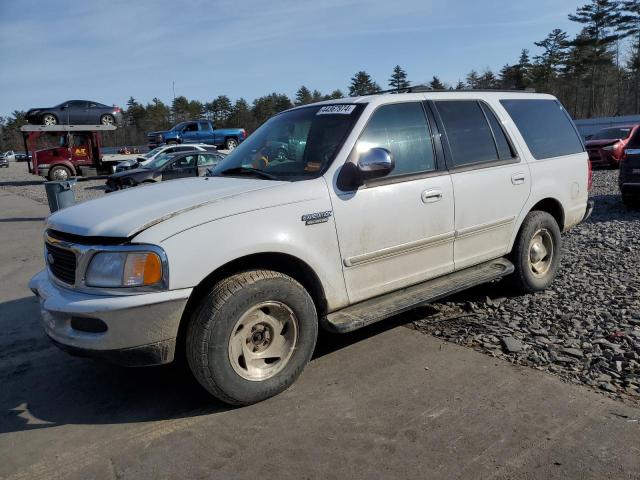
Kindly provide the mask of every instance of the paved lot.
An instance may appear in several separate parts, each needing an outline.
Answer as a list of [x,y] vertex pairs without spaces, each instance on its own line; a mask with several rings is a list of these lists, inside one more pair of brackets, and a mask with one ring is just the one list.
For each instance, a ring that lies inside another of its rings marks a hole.
[[384,325],[346,337],[322,336],[316,356],[295,387],[275,398],[247,408],[229,408],[210,399],[179,367],[124,369],[99,362],[68,357],[50,345],[39,327],[38,304],[26,287],[29,277],[41,268],[41,236],[45,206],[0,189],[0,330],[0,478],[18,479],[95,478],[331,478],[640,478],[640,407],[611,400],[585,387],[563,383],[556,377],[490,357],[400,326],[407,318],[392,319]]

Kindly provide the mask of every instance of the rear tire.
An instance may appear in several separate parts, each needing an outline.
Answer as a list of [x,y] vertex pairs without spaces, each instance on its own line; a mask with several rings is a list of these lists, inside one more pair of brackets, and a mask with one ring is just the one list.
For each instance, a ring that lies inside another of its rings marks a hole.
[[515,267],[514,273],[509,277],[515,290],[520,293],[531,293],[544,290],[551,284],[555,277],[560,263],[561,253],[561,235],[559,227],[553,216],[546,212],[540,211],[532,211],[526,217],[517,236],[511,255],[511,260]]
[[59,165],[53,167],[49,172],[48,177],[50,181],[64,181],[69,180],[71,176],[71,172],[68,168],[64,166]]
[[101,116],[100,120],[100,124],[106,126],[115,125],[115,119],[113,115],[107,114]]
[[238,143],[236,139],[234,138],[227,138],[225,141],[225,148],[228,150],[234,150],[238,145]]
[[278,272],[266,270],[251,270],[233,275],[216,284],[208,295],[201,300],[188,325],[186,339],[186,355],[191,370],[200,384],[215,397],[224,402],[235,405],[248,405],[273,396],[287,389],[298,377],[310,359],[315,347],[318,331],[318,322],[315,306],[308,292],[294,279]]

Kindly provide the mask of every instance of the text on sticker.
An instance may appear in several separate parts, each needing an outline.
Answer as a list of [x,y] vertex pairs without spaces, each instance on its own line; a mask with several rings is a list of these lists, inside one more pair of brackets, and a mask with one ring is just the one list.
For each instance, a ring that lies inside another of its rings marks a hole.
[[357,105],[352,104],[348,105],[349,104],[343,104],[341,105],[330,105],[324,106],[318,111],[316,115],[329,114],[351,114]]

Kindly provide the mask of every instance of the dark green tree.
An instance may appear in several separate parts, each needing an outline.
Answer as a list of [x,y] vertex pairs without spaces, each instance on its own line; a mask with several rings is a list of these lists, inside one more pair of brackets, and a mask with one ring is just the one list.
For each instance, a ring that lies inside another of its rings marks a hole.
[[437,76],[433,76],[433,77],[429,84],[430,88],[434,90],[444,90],[447,88],[446,87],[440,80]]
[[471,89],[475,89],[479,88],[479,78],[478,73],[474,70],[470,70],[472,71],[468,73],[466,77],[466,82],[467,88]]
[[373,81],[370,75],[364,71],[359,71],[352,77],[350,86],[349,87],[349,95],[351,97],[368,95],[376,93],[380,91],[380,87],[377,83]]
[[388,81],[389,88],[390,87],[398,92],[403,89],[409,88],[410,84],[407,80],[407,75],[406,71],[402,69],[399,65],[396,65],[393,70],[392,74]]
[[307,87],[303,85],[297,90],[295,98],[295,105],[305,105],[313,102],[313,97],[311,91]]
[[586,53],[585,60],[590,70],[590,95],[588,105],[587,115],[591,117],[596,109],[597,86],[600,77],[599,73],[605,65],[612,63],[611,45],[618,39],[619,35],[615,30],[616,26],[620,24],[621,14],[619,4],[613,0],[591,0],[586,4],[577,8],[576,13],[568,15],[570,20],[583,25],[583,31],[573,42],[574,46],[583,48]]

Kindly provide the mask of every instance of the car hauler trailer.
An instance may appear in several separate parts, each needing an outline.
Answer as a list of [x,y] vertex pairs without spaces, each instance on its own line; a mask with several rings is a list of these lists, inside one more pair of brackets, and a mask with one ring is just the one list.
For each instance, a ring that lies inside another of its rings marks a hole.
[[[50,180],[66,180],[73,176],[91,176],[112,173],[117,159],[109,160],[100,153],[102,141],[101,134],[104,132],[115,131],[116,125],[24,125],[21,129],[26,150],[31,153],[32,158],[29,164],[29,172],[44,177]],[[38,140],[44,139],[48,140],[48,147],[38,149]]]

